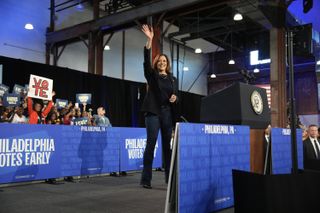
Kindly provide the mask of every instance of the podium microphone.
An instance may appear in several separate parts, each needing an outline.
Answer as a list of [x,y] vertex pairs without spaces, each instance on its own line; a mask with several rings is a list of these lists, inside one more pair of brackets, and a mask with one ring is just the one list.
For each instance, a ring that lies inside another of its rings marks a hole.
[[181,116],[180,115],[180,119],[182,119],[182,121],[188,123],[187,119],[185,117]]

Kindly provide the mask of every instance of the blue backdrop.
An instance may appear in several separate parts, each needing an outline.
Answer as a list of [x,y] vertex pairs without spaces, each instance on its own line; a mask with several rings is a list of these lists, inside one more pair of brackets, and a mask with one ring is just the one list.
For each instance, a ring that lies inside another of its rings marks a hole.
[[178,207],[179,213],[188,212],[193,212],[197,213],[206,212],[210,212],[229,207],[234,206],[232,176],[232,169],[236,169],[250,171],[250,134],[249,127],[245,126],[212,125],[200,124],[191,124],[181,123],[178,132]]
[[[272,162],[273,174],[287,174],[291,173],[292,164],[291,147],[291,133],[290,129],[276,128],[272,128],[271,133],[271,138]],[[303,169],[303,150],[302,133],[301,129],[297,129],[297,141],[298,163],[298,167],[299,169]]]
[[[88,175],[131,170],[142,170],[141,164],[142,160],[141,155],[130,154],[133,152],[137,152],[133,146],[129,147],[135,150],[129,153],[130,149],[126,149],[125,143],[126,139],[136,139],[136,141],[146,141],[145,129],[141,128],[107,128],[103,127],[44,125],[3,124],[0,124],[0,183],[5,183],[27,181],[68,176]],[[154,167],[161,167],[161,148],[160,144],[155,155],[155,162]],[[139,150],[139,153],[144,151],[144,147]]]

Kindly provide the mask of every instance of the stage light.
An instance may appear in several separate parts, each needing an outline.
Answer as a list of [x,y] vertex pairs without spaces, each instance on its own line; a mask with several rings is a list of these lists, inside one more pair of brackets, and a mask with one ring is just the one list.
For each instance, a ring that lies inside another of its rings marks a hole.
[[184,68],[183,66],[183,71],[189,71],[189,68],[185,66]]
[[110,46],[108,45],[107,44],[104,48],[104,50],[110,50]]
[[24,28],[28,30],[33,30],[34,28],[32,24],[28,23],[24,25],[26,26]]
[[195,53],[199,54],[203,52],[202,51],[201,48],[196,48],[195,51]]
[[228,63],[228,64],[233,65],[235,64],[235,61],[232,59],[230,59]]
[[319,60],[315,63],[318,65],[320,65],[320,60]]
[[211,74],[210,77],[211,78],[216,78],[216,75],[215,74]]
[[240,13],[236,13],[233,18],[234,21],[240,21],[244,18],[243,17]]

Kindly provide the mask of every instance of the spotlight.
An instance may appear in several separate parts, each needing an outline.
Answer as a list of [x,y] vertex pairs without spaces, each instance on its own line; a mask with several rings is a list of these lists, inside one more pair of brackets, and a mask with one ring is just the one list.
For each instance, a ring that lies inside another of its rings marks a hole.
[[315,63],[318,65],[320,65],[320,60],[319,60]]
[[233,65],[235,64],[235,61],[232,59],[230,59],[228,63],[228,64]]
[[110,46],[108,45],[107,44],[104,48],[104,50],[110,50]]
[[234,21],[240,21],[244,18],[243,17],[240,13],[236,13],[233,18]]
[[259,73],[261,71],[257,68],[256,68],[252,71],[255,73]]
[[187,67],[183,67],[183,71],[189,71],[189,68]]
[[28,23],[24,25],[26,26],[24,28],[28,30],[33,30],[34,28],[32,24]]
[[211,74],[210,77],[211,78],[216,78],[216,75],[215,74]]
[[200,48],[196,48],[195,51],[195,53],[199,54],[203,52],[202,51]]

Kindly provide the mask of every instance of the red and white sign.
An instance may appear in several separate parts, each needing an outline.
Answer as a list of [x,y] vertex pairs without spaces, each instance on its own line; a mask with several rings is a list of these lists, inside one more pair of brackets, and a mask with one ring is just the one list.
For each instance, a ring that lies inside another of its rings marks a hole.
[[54,80],[50,79],[34,75],[30,75],[29,86],[28,97],[36,98],[44,100],[52,100],[53,81]]

